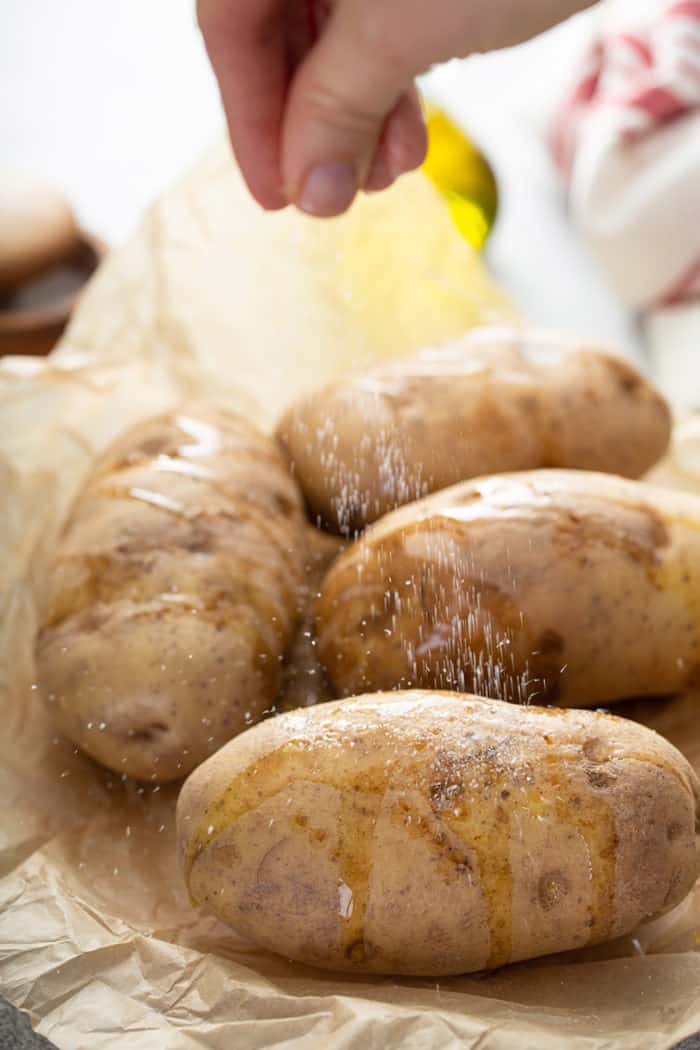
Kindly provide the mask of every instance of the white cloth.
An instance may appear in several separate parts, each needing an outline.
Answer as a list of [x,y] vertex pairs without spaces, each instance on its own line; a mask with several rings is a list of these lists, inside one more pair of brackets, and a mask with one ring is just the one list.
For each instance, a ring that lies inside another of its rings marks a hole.
[[618,296],[630,307],[642,313],[652,366],[663,386],[686,406],[700,407],[700,0],[611,0],[601,8],[599,31],[575,85],[554,120],[551,141],[553,155],[568,180],[571,217],[599,261]]

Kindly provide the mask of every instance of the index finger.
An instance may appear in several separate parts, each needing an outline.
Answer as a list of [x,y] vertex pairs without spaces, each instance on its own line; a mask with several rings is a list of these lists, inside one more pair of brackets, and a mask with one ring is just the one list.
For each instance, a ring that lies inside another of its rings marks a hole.
[[217,78],[234,153],[249,189],[257,201],[266,209],[279,209],[289,203],[282,184],[280,156],[280,135],[288,84],[287,43],[283,0],[197,0],[197,14],[209,57]]

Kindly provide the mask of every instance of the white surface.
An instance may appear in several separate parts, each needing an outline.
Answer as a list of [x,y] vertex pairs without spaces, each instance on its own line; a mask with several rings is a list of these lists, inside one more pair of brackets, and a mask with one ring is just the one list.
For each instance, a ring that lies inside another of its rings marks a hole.
[[[223,124],[218,94],[196,26],[191,0],[2,0],[0,14],[0,68],[3,80],[0,119],[3,164],[47,176],[67,190],[83,223],[113,244],[122,241],[135,226],[144,208],[220,134]],[[585,15],[528,46],[448,65],[429,77],[430,88],[483,144],[496,169],[501,191],[502,211],[487,254],[494,273],[531,320],[617,344],[636,354],[639,344],[635,327],[615,301],[567,221],[561,187],[542,142],[541,127],[545,111],[560,94],[587,33],[590,15]]]
[[694,300],[654,310],[645,318],[644,327],[645,344],[653,376],[661,390],[678,410],[700,412],[700,302]]
[[143,209],[223,131],[223,121],[216,87],[195,22],[193,0],[0,0],[0,68],[3,86],[0,101],[0,138],[3,164],[47,176],[68,192],[83,223],[112,243],[121,242],[135,226]]
[[594,258],[588,252],[568,219],[563,183],[550,158],[546,144],[547,131],[553,112],[565,94],[595,27],[599,12],[593,10],[577,17],[524,46],[447,65],[429,76],[425,88],[436,101],[443,104],[481,145],[495,169],[499,184],[500,215],[486,251],[492,272],[532,321],[619,346],[641,360],[641,341],[635,319],[617,302]]

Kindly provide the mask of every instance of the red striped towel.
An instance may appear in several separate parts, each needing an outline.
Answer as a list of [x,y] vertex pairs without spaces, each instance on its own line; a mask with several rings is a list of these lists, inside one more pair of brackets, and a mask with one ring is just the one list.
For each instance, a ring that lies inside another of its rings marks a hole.
[[554,158],[568,180],[573,216],[625,302],[640,309],[700,297],[700,0],[614,0],[602,6],[600,32],[571,93],[562,106],[553,125],[551,145]]

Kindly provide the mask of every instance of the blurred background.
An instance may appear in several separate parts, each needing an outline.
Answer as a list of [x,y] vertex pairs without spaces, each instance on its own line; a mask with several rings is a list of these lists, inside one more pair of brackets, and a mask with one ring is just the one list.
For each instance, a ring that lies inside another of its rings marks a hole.
[[[0,140],[3,144],[3,167],[53,181],[66,192],[82,225],[114,246],[126,239],[151,201],[223,134],[223,119],[216,86],[196,24],[193,0],[61,0],[3,0],[0,30],[0,62],[4,88],[0,105]],[[545,131],[556,104],[562,99],[592,38],[596,17],[595,8],[522,47],[446,65],[423,78],[424,93],[446,109],[479,142],[497,175],[500,197],[499,219],[486,249],[487,266],[530,320],[611,342],[639,357],[641,344],[635,318],[616,299],[600,269],[569,221],[563,184],[546,148]]]

